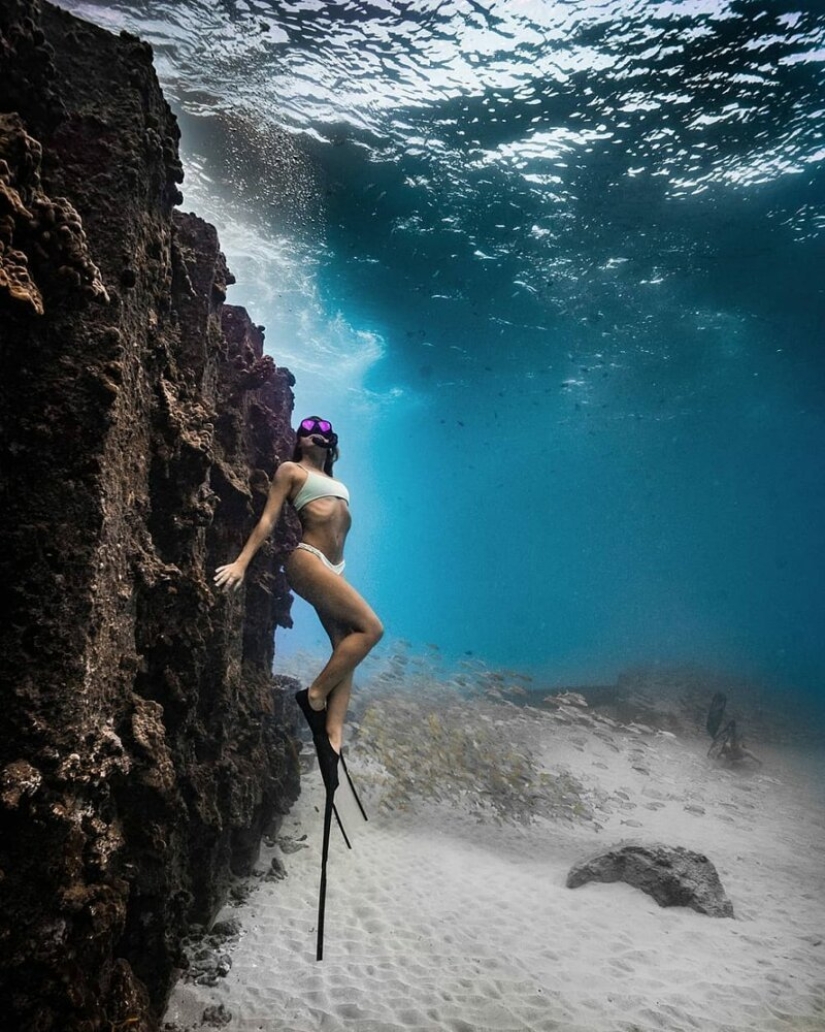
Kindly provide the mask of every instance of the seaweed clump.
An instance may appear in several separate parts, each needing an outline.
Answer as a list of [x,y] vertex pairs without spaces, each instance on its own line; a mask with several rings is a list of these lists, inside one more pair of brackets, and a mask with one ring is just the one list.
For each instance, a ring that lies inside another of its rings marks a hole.
[[541,768],[532,746],[542,722],[538,712],[456,691],[453,686],[414,678],[399,691],[368,692],[354,730],[353,754],[364,761],[358,783],[366,782],[377,790],[379,807],[388,810],[413,810],[418,803],[433,802],[457,807],[481,820],[527,824],[540,817],[576,821],[594,819],[583,785],[569,772],[553,773]]

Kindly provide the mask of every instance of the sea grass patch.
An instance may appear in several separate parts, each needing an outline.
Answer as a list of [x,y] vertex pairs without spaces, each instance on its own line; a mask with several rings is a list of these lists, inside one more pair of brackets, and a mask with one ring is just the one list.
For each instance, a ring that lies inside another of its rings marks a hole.
[[420,684],[413,678],[402,691],[367,692],[354,729],[352,751],[365,768],[360,777],[378,797],[378,806],[385,810],[409,810],[426,801],[458,807],[480,819],[526,824],[539,817],[576,821],[593,819],[594,814],[581,782],[570,773],[545,771],[537,758],[537,737],[541,730],[541,717],[532,710],[490,700],[446,684]]

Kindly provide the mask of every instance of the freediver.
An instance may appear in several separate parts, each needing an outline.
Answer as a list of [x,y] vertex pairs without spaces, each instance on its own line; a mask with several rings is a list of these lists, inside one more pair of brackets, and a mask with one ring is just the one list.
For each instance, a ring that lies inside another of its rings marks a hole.
[[[275,472],[263,513],[234,562],[217,568],[213,581],[222,591],[238,590],[252,558],[274,529],[285,503],[290,503],[299,517],[302,530],[301,540],[285,559],[283,566],[290,588],[314,608],[333,648],[328,661],[309,686],[297,693],[296,700],[310,728],[326,790],[326,799],[318,937],[318,960],[322,958],[323,920],[330,818],[333,811],[349,845],[332,799],[338,784],[339,760],[352,787],[342,752],[344,723],[352,691],[354,670],[382,638],[384,628],[374,611],[344,578],[344,544],[351,525],[348,488],[331,475],[339,456],[338,437],[329,421],[313,415],[301,421],[296,432],[296,443],[292,460],[281,463]],[[356,793],[355,798],[366,820],[366,815]]]

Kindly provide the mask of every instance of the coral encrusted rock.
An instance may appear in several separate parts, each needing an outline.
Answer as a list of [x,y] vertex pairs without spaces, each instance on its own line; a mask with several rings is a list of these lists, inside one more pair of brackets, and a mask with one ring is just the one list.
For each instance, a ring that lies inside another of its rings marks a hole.
[[702,914],[719,917],[734,917],[733,906],[725,892],[713,863],[704,855],[684,848],[661,845],[625,844],[575,864],[567,875],[567,888],[575,888],[592,881],[607,882],[623,881],[649,894],[662,907],[688,907]]
[[210,924],[234,880],[250,872],[263,833],[271,834],[299,792],[297,732],[283,686],[272,674],[275,628],[290,624],[290,597],[278,560],[295,539],[296,527],[285,518],[251,565],[242,591],[228,596],[213,590],[214,567],[233,559],[260,514],[277,463],[292,454],[292,376],[263,353],[263,333],[243,310],[225,304],[229,273],[214,227],[176,208],[182,201],[177,121],[158,86],[150,47],[130,34],[113,35],[38,0],[9,0],[0,7],[0,574],[7,596],[0,631],[2,705],[0,709],[0,1029],[18,1032],[155,1032],[192,926]]

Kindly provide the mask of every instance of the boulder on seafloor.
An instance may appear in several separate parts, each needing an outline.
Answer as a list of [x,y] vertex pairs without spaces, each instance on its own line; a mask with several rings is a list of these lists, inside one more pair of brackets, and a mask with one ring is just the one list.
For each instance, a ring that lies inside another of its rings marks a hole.
[[734,917],[733,905],[725,892],[713,863],[704,855],[684,848],[657,844],[631,844],[627,843],[574,864],[567,876],[567,888],[575,888],[591,881],[611,882],[623,881],[651,895],[661,907],[683,906],[711,916],[722,917]]

